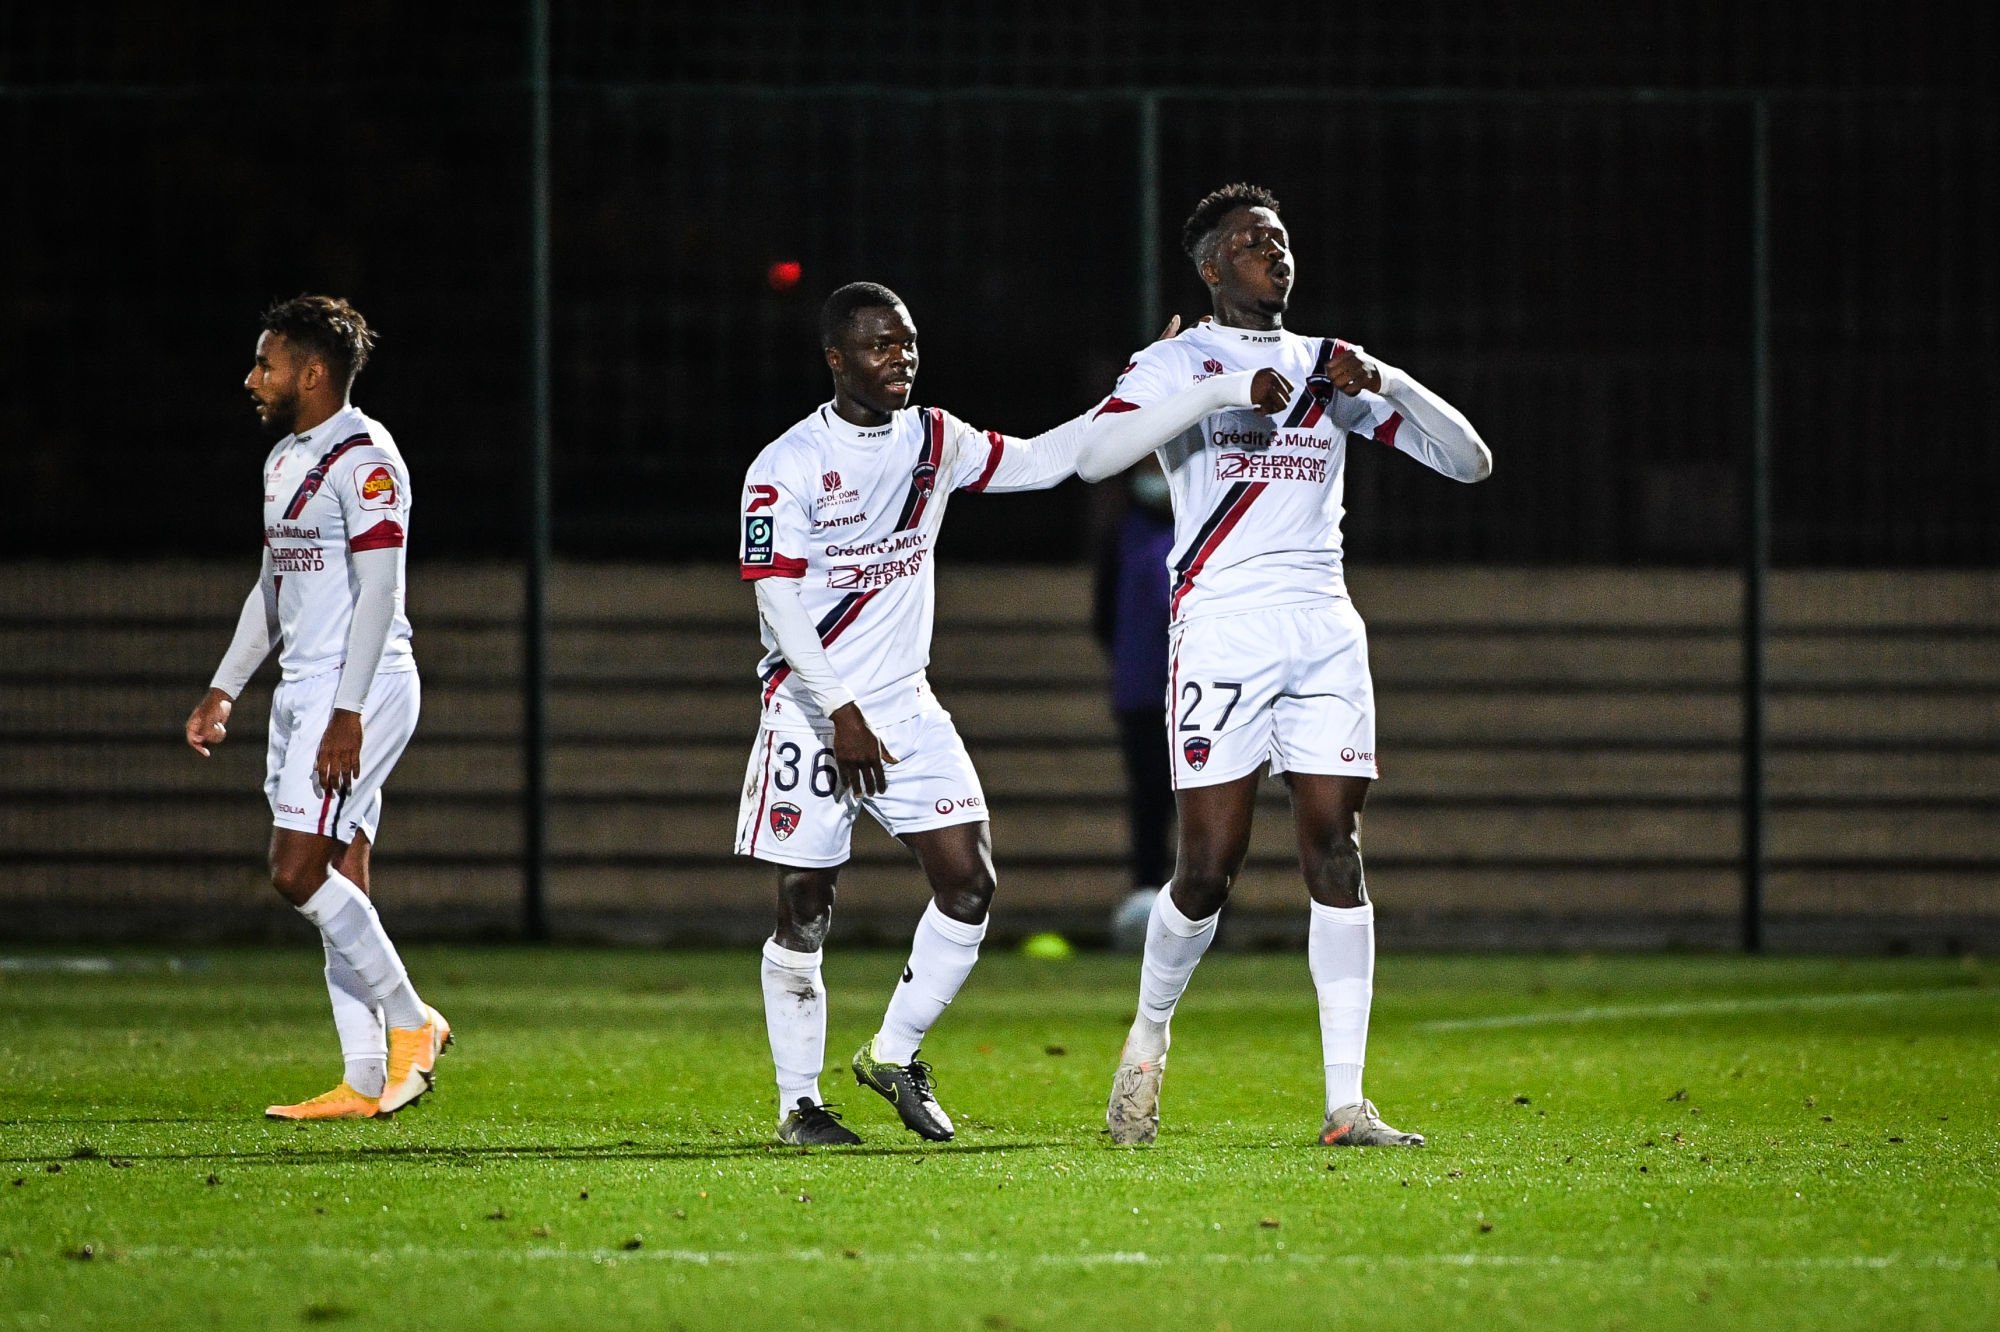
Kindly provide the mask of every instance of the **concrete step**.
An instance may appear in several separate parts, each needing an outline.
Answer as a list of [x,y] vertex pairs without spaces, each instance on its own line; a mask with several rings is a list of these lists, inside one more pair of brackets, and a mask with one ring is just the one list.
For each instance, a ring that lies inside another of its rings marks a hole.
[[[1577,686],[1733,686],[1740,678],[1742,651],[1732,633],[1672,630],[1607,633],[1582,630],[1400,629],[1393,625],[1371,631],[1370,652],[1377,680],[1407,687]],[[228,626],[189,628],[139,624],[59,625],[0,623],[0,675],[13,681],[140,682],[200,690],[228,639]],[[1861,636],[1795,632],[1774,636],[1767,661],[1773,684],[1908,689],[1913,685],[2000,688],[2000,635],[1925,630]],[[550,670],[560,685],[605,682],[710,685],[750,691],[759,654],[754,623],[738,627],[556,626],[550,637]],[[995,629],[946,625],[937,630],[930,674],[941,689],[984,686],[1102,691],[1107,677],[1103,654],[1081,628]],[[520,632],[514,627],[444,626],[422,628],[417,643],[420,663],[430,684],[506,685],[521,678]]]
[[[1370,874],[1385,948],[1425,937],[1425,919],[1456,917],[1615,922],[1690,915],[1716,923],[1707,946],[1727,946],[1740,908],[1740,882],[1734,870],[1708,867],[1437,867],[1380,862]],[[313,953],[310,928],[274,895],[257,860],[216,858],[140,865],[104,862],[45,863],[8,870],[9,937],[73,938],[79,921],[88,921],[92,938],[243,937],[246,920]],[[593,936],[631,943],[728,937],[750,942],[767,936],[775,897],[775,871],[748,861],[634,867],[556,866],[548,883],[547,908],[560,929],[566,920],[624,921],[626,932],[593,924]],[[1883,864],[1837,869],[1779,869],[1770,876],[1766,901],[1772,919],[1848,915],[1886,939],[1915,922],[1990,915],[1990,875]],[[385,852],[376,864],[375,899],[398,939],[484,931],[509,934],[518,928],[523,885],[518,869],[398,859]],[[996,938],[1018,937],[1024,920],[1041,920],[1065,929],[1098,930],[1130,885],[1113,869],[1003,865],[994,916]],[[856,863],[842,873],[833,944],[871,936],[905,942],[927,896],[914,865]],[[1304,891],[1289,867],[1252,866],[1241,879],[1223,918],[1226,932],[1303,937]]]
[[[1609,742],[1641,737],[1656,743],[1734,742],[1740,732],[1739,701],[1729,689],[1604,688],[1587,692],[1497,687],[1484,691],[1415,688],[1378,682],[1379,733],[1387,743],[1535,744]],[[1768,712],[1770,735],[1778,741],[1819,739],[2000,744],[2000,692],[1927,688],[1902,691],[1774,689]],[[618,742],[748,738],[755,731],[758,711],[755,695],[736,686],[561,686],[550,693],[550,727],[556,738]],[[178,732],[200,692],[152,685],[0,684],[0,736],[46,735],[113,738]],[[1055,739],[1103,743],[1116,735],[1107,703],[1093,693],[966,688],[939,692],[967,740]],[[462,685],[425,690],[420,737],[459,739],[517,734],[521,725],[522,699],[513,688]]]
[[[1466,745],[1445,743],[1395,745],[1385,755],[1376,800],[1396,797],[1513,796],[1525,801],[1558,797],[1735,797],[1742,765],[1733,743],[1682,747]],[[154,800],[185,792],[254,798],[263,774],[263,735],[239,723],[212,760],[202,761],[171,734],[147,739],[0,739],[0,795],[69,792],[84,796],[125,793]],[[1873,799],[2000,799],[2000,750],[1829,749],[1815,746],[1774,752],[1766,781],[1773,797],[1866,801]],[[673,743],[560,742],[550,750],[550,786],[558,795],[619,795],[642,798],[717,796],[744,778],[750,741],[748,736]],[[1123,800],[1124,772],[1115,744],[1103,741],[1083,744],[970,745],[984,788],[996,799],[1053,795],[1114,805]],[[389,790],[397,802],[431,795],[517,797],[523,780],[519,740],[431,738],[426,729],[401,760]],[[1280,784],[1268,781],[1268,798],[1283,800]]]
[[[1350,568],[1347,577],[1357,605],[1372,624],[1734,627],[1741,619],[1741,587],[1735,572],[1667,569],[1414,567]],[[45,618],[88,620],[140,615],[231,622],[255,576],[255,550],[236,563],[11,563],[0,583],[0,619]],[[1928,626],[2000,629],[2000,570],[1779,571],[1770,576],[1769,599],[1774,628]],[[651,622],[748,619],[752,596],[727,566],[634,566],[560,563],[551,572],[548,603],[556,619]],[[1087,625],[1090,605],[1088,570],[1034,566],[954,566],[948,559],[938,568],[939,601],[945,620],[1021,625]],[[412,564],[410,606],[419,631],[430,616],[514,622],[524,601],[518,569],[433,562],[418,557]]]
[[[1395,859],[1486,862],[1589,860],[1635,864],[1733,861],[1739,846],[1737,811],[1727,803],[1603,802],[1561,804],[1373,801],[1366,827],[1366,851]],[[69,797],[11,800],[0,811],[0,842],[13,857],[64,856],[86,847],[98,854],[138,855],[163,849],[214,856],[261,849],[268,839],[268,812],[253,795],[201,801]],[[1885,806],[1793,805],[1773,809],[1769,824],[1770,854],[1781,861],[2000,861],[2000,819],[1992,802]],[[666,805],[650,800],[556,800],[550,813],[550,849],[555,855],[598,860],[727,856],[733,844],[737,808],[732,791],[725,797]],[[1124,819],[1115,807],[1045,800],[994,803],[994,835],[999,862],[1121,863],[1126,841]],[[520,848],[519,811],[506,802],[433,798],[389,802],[379,839],[384,848],[425,856],[512,857]],[[1255,862],[1290,863],[1297,857],[1293,828],[1279,807],[1256,819],[1249,855]],[[902,860],[908,854],[865,818],[857,826],[857,858]]]

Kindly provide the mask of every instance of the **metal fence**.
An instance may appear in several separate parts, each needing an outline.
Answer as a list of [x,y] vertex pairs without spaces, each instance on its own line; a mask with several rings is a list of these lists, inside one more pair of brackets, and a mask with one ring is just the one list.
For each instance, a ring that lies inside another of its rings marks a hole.
[[[1392,37],[1305,31],[1257,81],[1208,81],[1197,29],[1138,4],[905,11],[887,39],[856,15],[726,16],[677,29],[667,12],[605,6],[437,7],[418,21],[366,4],[315,44],[303,75],[278,36],[132,3],[100,31],[54,12],[12,10],[0,51],[0,138],[16,203],[0,217],[1,351],[20,387],[0,399],[16,467],[0,555],[108,561],[251,555],[254,438],[237,391],[261,303],[308,287],[347,293],[385,332],[358,398],[395,428],[419,475],[418,563],[439,556],[526,565],[527,865],[543,862],[546,639],[540,578],[548,559],[728,562],[737,484],[750,455],[828,392],[811,325],[820,294],[854,277],[886,281],[908,298],[926,340],[920,396],[989,427],[1032,432],[1085,408],[1164,317],[1206,308],[1176,233],[1194,199],[1224,180],[1257,179],[1284,199],[1302,273],[1292,325],[1357,339],[1441,389],[1480,425],[1500,463],[1489,485],[1448,488],[1391,455],[1359,455],[1348,473],[1348,544],[1356,563],[1744,568],[1746,861],[1758,865],[1763,557],[1780,568],[1990,569],[2000,564],[2000,457],[1987,409],[2000,375],[2000,186],[1992,172],[2000,112],[1949,26],[1900,25],[1864,60],[1834,11],[1796,33],[1776,17],[1640,17],[1540,56],[1506,18],[1417,5]],[[1091,501],[1076,487],[954,511],[953,561],[1076,562],[1087,550]],[[1993,746],[1990,699],[1969,713],[1967,744]]]

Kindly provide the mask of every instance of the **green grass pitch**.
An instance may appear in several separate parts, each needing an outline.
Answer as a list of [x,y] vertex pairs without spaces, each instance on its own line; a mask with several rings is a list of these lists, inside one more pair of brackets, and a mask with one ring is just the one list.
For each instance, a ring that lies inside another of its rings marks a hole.
[[297,949],[210,955],[204,968],[170,972],[165,955],[123,954],[108,975],[50,971],[51,954],[0,972],[0,1327],[827,1328],[1444,1328],[1993,1327],[2000,1314],[2000,983],[1975,961],[1653,958],[1454,958],[1384,954],[1367,1085],[1390,1121],[1431,1135],[1423,1151],[1321,1149],[1317,1026],[1303,956],[1214,954],[1201,968],[1179,1017],[1158,1147],[1114,1150],[1101,1132],[1104,1092],[1134,994],[1136,960],[1095,955],[1051,963],[993,950],[927,1046],[961,1135],[945,1147],[919,1142],[844,1072],[844,1057],[873,1029],[902,955],[830,952],[833,1062],[825,1086],[867,1145],[809,1152],[777,1146],[754,954],[411,949],[414,976],[460,1031],[433,1097],[393,1120],[300,1127],[263,1121],[262,1105],[322,1091],[338,1074],[314,947]]

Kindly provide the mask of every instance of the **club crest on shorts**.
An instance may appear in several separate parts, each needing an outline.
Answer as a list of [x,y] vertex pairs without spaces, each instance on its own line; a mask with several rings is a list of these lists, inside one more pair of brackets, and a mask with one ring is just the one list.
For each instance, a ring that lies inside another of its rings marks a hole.
[[801,818],[801,811],[799,807],[786,801],[771,806],[769,818],[773,834],[780,840],[786,840],[798,828]]
[[1183,744],[1183,754],[1189,766],[1196,771],[1203,770],[1208,760],[1213,742],[1207,737],[1197,736],[1187,739]]

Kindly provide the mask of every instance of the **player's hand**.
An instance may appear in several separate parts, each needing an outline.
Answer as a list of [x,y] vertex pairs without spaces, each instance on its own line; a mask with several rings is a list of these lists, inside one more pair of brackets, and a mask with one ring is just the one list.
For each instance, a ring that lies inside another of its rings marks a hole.
[[869,795],[876,795],[887,791],[884,765],[898,762],[880,742],[855,704],[849,703],[835,710],[831,719],[834,725],[833,755],[843,783],[850,790]]
[[359,775],[363,728],[360,713],[335,708],[320,744],[315,763],[315,778],[321,794],[333,793],[348,794]]
[[1354,396],[1364,389],[1373,392],[1380,392],[1382,385],[1379,366],[1360,346],[1336,343],[1336,354],[1328,368],[1328,376],[1337,390],[1349,396]]
[[1275,369],[1267,367],[1258,371],[1253,379],[1251,387],[1252,405],[1265,415],[1277,415],[1291,399],[1294,389],[1292,382]]
[[185,726],[185,735],[188,745],[204,758],[211,756],[210,746],[222,743],[226,737],[226,723],[233,709],[233,699],[219,689],[211,688],[190,714]]

